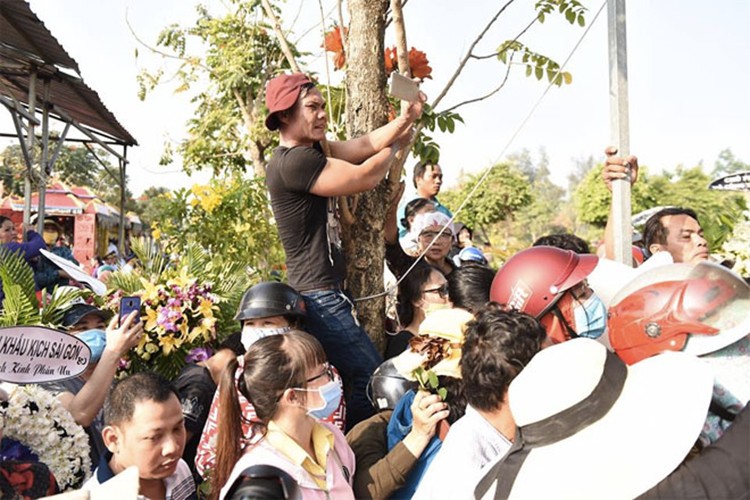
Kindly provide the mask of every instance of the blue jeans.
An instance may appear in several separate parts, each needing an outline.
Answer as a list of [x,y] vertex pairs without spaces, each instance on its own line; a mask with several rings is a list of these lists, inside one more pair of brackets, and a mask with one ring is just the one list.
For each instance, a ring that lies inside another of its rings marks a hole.
[[313,335],[321,342],[330,363],[338,369],[344,382],[347,411],[346,419],[347,429],[351,429],[357,423],[373,415],[374,410],[366,395],[366,388],[370,377],[374,371],[382,362],[382,357],[364,330],[354,318],[354,304],[342,290],[325,290],[302,293],[307,310],[306,330]]

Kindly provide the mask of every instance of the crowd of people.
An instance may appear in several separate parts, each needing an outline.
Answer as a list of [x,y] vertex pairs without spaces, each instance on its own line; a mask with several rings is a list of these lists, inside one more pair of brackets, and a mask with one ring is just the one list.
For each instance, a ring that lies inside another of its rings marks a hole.
[[[572,234],[547,235],[509,259],[495,273],[483,252],[474,246],[472,229],[452,222],[452,213],[437,200],[443,176],[440,166],[419,163],[412,174],[418,196],[399,214],[399,192],[387,211],[384,242],[387,266],[398,281],[395,311],[383,354],[357,320],[355,302],[347,290],[336,198],[371,190],[385,177],[395,154],[411,140],[413,122],[421,115],[424,95],[409,103],[395,120],[364,136],[346,141],[326,141],[325,101],[309,77],[296,73],[271,79],[266,91],[267,129],[279,132],[280,142],[267,167],[267,186],[287,261],[288,283],[262,282],[245,291],[235,316],[242,329],[224,339],[211,358],[188,365],[171,381],[148,371],[114,381],[119,360],[140,341],[144,329],[135,311],[121,323],[93,306],[77,304],[67,312],[63,325],[92,349],[91,365],[80,377],[45,385],[88,433],[95,470],[83,488],[93,490],[135,465],[138,470],[140,494],[151,499],[322,498],[746,498],[750,493],[750,314],[750,287],[744,279],[713,262],[696,213],[685,208],[667,208],[648,219],[634,269],[611,262],[613,234],[608,226],[601,257],[592,253],[587,242]],[[638,161],[608,149],[603,181],[637,177]],[[21,251],[33,258],[39,235],[31,232]]]

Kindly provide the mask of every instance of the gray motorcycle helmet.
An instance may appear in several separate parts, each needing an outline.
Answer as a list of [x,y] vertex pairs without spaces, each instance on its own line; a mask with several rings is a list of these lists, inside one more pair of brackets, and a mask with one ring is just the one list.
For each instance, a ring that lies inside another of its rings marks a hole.
[[288,285],[280,282],[261,282],[248,289],[242,296],[235,319],[239,321],[276,316],[292,316],[302,320],[306,315],[304,300],[298,292]]
[[392,360],[389,359],[382,363],[373,373],[367,385],[367,396],[376,411],[393,410],[398,402],[407,391],[417,387],[416,382],[412,382],[401,376],[394,366]]

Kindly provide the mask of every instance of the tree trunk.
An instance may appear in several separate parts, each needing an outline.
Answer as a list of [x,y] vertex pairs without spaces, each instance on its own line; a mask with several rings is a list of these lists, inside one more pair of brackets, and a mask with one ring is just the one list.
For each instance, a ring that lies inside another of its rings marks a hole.
[[[350,0],[348,4],[350,19],[347,53],[347,67],[346,84],[348,95],[346,124],[348,137],[357,137],[387,123],[388,104],[385,93],[386,81],[384,65],[384,49],[385,15],[389,4],[389,0]],[[383,292],[383,274],[384,250],[383,227],[390,194],[386,180],[373,190],[348,199],[354,220],[352,224],[343,224],[343,244],[347,262],[347,286],[356,298],[377,294]],[[358,318],[381,352],[384,346],[384,297],[357,302]]]

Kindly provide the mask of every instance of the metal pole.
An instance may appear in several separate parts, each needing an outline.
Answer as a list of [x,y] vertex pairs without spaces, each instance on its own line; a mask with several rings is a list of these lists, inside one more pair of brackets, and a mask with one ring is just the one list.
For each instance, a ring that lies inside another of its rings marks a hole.
[[49,124],[49,112],[47,104],[49,100],[50,84],[50,80],[44,80],[43,85],[42,118],[42,143],[39,182],[37,230],[38,234],[43,234],[44,228],[44,220],[46,208],[46,190],[47,184],[48,152]]
[[[27,164],[26,173],[24,181],[24,204],[23,223],[24,227],[22,231],[23,235],[23,241],[26,241],[26,228],[30,226],[31,208],[32,188],[31,183],[33,168],[33,162],[35,157],[34,146],[35,133],[34,126],[34,122],[30,121],[27,130],[27,144],[29,155],[31,162]],[[32,72],[30,76],[29,87],[29,101],[28,106],[30,115],[35,118],[36,98],[36,80],[37,76],[36,72]]]
[[[608,16],[610,115],[610,125],[612,141],[618,148],[620,156],[627,156],[630,150],[629,141],[628,91],[626,29],[626,17],[625,0],[608,0]],[[629,179],[623,179],[612,182],[612,209],[611,214],[614,230],[615,260],[630,266],[632,262],[631,192]]]
[[120,166],[120,214],[118,238],[118,247],[120,259],[124,259],[125,239],[125,213],[126,191],[126,167],[127,163],[126,159],[127,149],[125,146],[124,151],[123,158],[119,160]]

